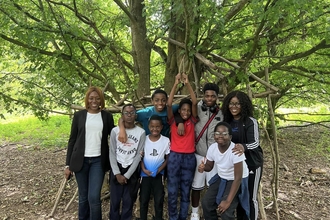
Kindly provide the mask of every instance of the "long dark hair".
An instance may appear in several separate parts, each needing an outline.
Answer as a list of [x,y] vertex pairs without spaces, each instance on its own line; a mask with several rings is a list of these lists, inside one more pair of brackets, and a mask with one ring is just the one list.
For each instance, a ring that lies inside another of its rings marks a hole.
[[233,116],[230,111],[229,108],[229,104],[232,98],[235,97],[238,99],[241,107],[241,111],[240,116],[241,116],[240,120],[244,121],[249,117],[253,117],[253,107],[252,102],[246,93],[245,93],[241,91],[232,91],[225,97],[222,106],[222,112],[224,116],[224,121],[229,123],[233,120]]

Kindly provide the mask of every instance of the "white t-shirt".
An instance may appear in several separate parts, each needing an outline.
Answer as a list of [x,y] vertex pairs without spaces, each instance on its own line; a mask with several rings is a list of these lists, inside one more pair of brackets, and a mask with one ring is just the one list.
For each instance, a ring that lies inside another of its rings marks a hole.
[[103,127],[103,123],[102,119],[101,112],[100,112],[96,114],[87,113],[87,116],[85,126],[86,131],[85,136],[85,152],[84,156],[87,157],[96,157],[101,155],[101,143]]
[[244,154],[240,155],[242,156],[235,155],[235,154],[231,152],[235,145],[232,141],[228,149],[223,153],[222,154],[218,148],[218,143],[213,143],[209,148],[207,152],[206,158],[210,161],[214,161],[214,166],[218,167],[217,168],[218,175],[222,178],[228,180],[234,180],[234,164],[238,163],[243,161],[243,174],[242,178],[244,178],[248,176],[249,175],[249,171],[246,164],[245,159],[246,159]]
[[[127,142],[125,143],[119,142],[121,141],[117,141],[115,146],[111,146],[116,148],[115,153],[116,151],[116,160],[121,164],[123,168],[125,168],[129,166],[133,163],[133,161],[137,154],[140,159],[140,152],[138,152],[138,147],[140,143],[140,139],[143,134],[145,137],[145,130],[137,126],[133,127],[135,128],[127,129],[126,127],[127,138]],[[116,140],[118,140],[119,130],[118,126],[117,128],[116,126],[113,130],[113,131],[116,135]],[[111,154],[110,156],[110,162],[112,161]],[[109,143],[111,144],[115,144],[115,143]]]
[[[144,155],[143,162],[146,169],[152,172],[153,172],[152,177],[156,176],[158,168],[162,165],[165,160],[165,155],[168,155],[170,152],[170,142],[169,138],[166,137],[161,135],[161,136],[158,140],[154,142],[150,140],[149,135],[146,138],[144,150]],[[147,176],[142,170],[141,172],[141,176]]]

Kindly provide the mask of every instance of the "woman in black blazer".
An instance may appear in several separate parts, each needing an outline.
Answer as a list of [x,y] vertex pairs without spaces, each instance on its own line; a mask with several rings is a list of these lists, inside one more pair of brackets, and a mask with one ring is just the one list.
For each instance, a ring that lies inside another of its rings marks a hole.
[[75,173],[79,194],[79,210],[78,215],[80,220],[86,219],[101,220],[102,218],[102,213],[100,196],[105,172],[110,169],[109,154],[109,147],[108,142],[109,136],[114,125],[113,117],[111,113],[104,111],[105,102],[103,93],[98,87],[90,87],[86,93],[85,100],[85,105],[86,109],[76,112],[73,118],[70,136],[68,143],[65,172],[66,179],[69,179],[73,171]]

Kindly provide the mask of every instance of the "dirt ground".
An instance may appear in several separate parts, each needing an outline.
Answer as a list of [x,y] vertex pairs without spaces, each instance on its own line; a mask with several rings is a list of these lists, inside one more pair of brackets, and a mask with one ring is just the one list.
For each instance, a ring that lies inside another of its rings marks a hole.
[[[0,220],[19,219],[77,219],[77,196],[74,200],[68,210],[64,211],[68,203],[73,196],[76,189],[76,184],[74,178],[67,183],[63,194],[53,217],[49,216],[54,205],[57,192],[63,180],[63,170],[66,152],[62,149],[55,149],[49,150],[41,149],[37,146],[26,146],[21,143],[10,144],[2,142],[0,149]],[[278,201],[280,219],[288,220],[293,219],[308,219],[323,220],[330,219],[330,161],[329,143],[324,143],[324,149],[322,149],[322,141],[319,140],[320,134],[328,132],[322,128],[317,127],[309,128],[293,128],[281,130],[281,134],[278,139],[280,158]],[[263,191],[262,198],[268,220],[276,219],[275,211],[272,207],[272,191],[270,185],[273,170],[270,147],[264,143],[263,148],[265,152],[265,162],[262,180]],[[102,201],[104,219],[108,219],[109,205],[109,198]],[[325,174],[310,174],[310,168],[320,168]],[[103,189],[103,197],[107,194],[107,185]],[[317,146],[318,152],[313,149]]]

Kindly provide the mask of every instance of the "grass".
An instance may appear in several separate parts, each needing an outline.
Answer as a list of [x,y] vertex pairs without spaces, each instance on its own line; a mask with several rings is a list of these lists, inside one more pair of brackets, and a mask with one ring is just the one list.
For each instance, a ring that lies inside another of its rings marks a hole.
[[[46,148],[66,148],[70,132],[72,120],[68,116],[60,115],[53,115],[46,121],[41,121],[37,118],[33,116],[26,116],[22,117],[14,116],[6,116],[7,120],[0,120],[0,145],[4,145],[10,143]],[[115,114],[114,115],[115,126],[118,120],[119,115]]]
[[330,122],[330,114],[328,106],[315,106],[310,108],[300,107],[302,108],[289,109],[281,108],[283,109],[278,109],[277,113],[281,114],[284,119],[279,121],[279,126],[298,125],[303,125],[313,123],[322,123],[322,124]]
[[67,116],[55,115],[57,116],[52,116],[46,121],[41,121],[35,117],[31,116],[19,117],[12,117],[8,120],[0,120],[0,137],[1,145],[8,143],[18,143],[23,145],[27,145],[43,147],[47,148],[51,147],[55,147],[66,148],[68,139],[70,133],[71,123],[71,119]]
[[[299,144],[299,150],[307,154],[316,156],[319,155],[323,155],[330,159],[330,147],[328,143],[330,142],[330,129],[329,131],[330,123],[330,117],[329,108],[326,106],[317,106],[312,108],[306,108],[288,109],[280,111],[285,114],[285,120],[278,121],[278,126],[283,128],[287,126],[298,126],[294,129],[298,129],[304,131],[303,136],[298,136],[294,134],[291,136],[283,130],[281,128],[278,132],[278,138],[285,138],[295,140],[295,144]],[[289,114],[293,112],[295,114]]]

